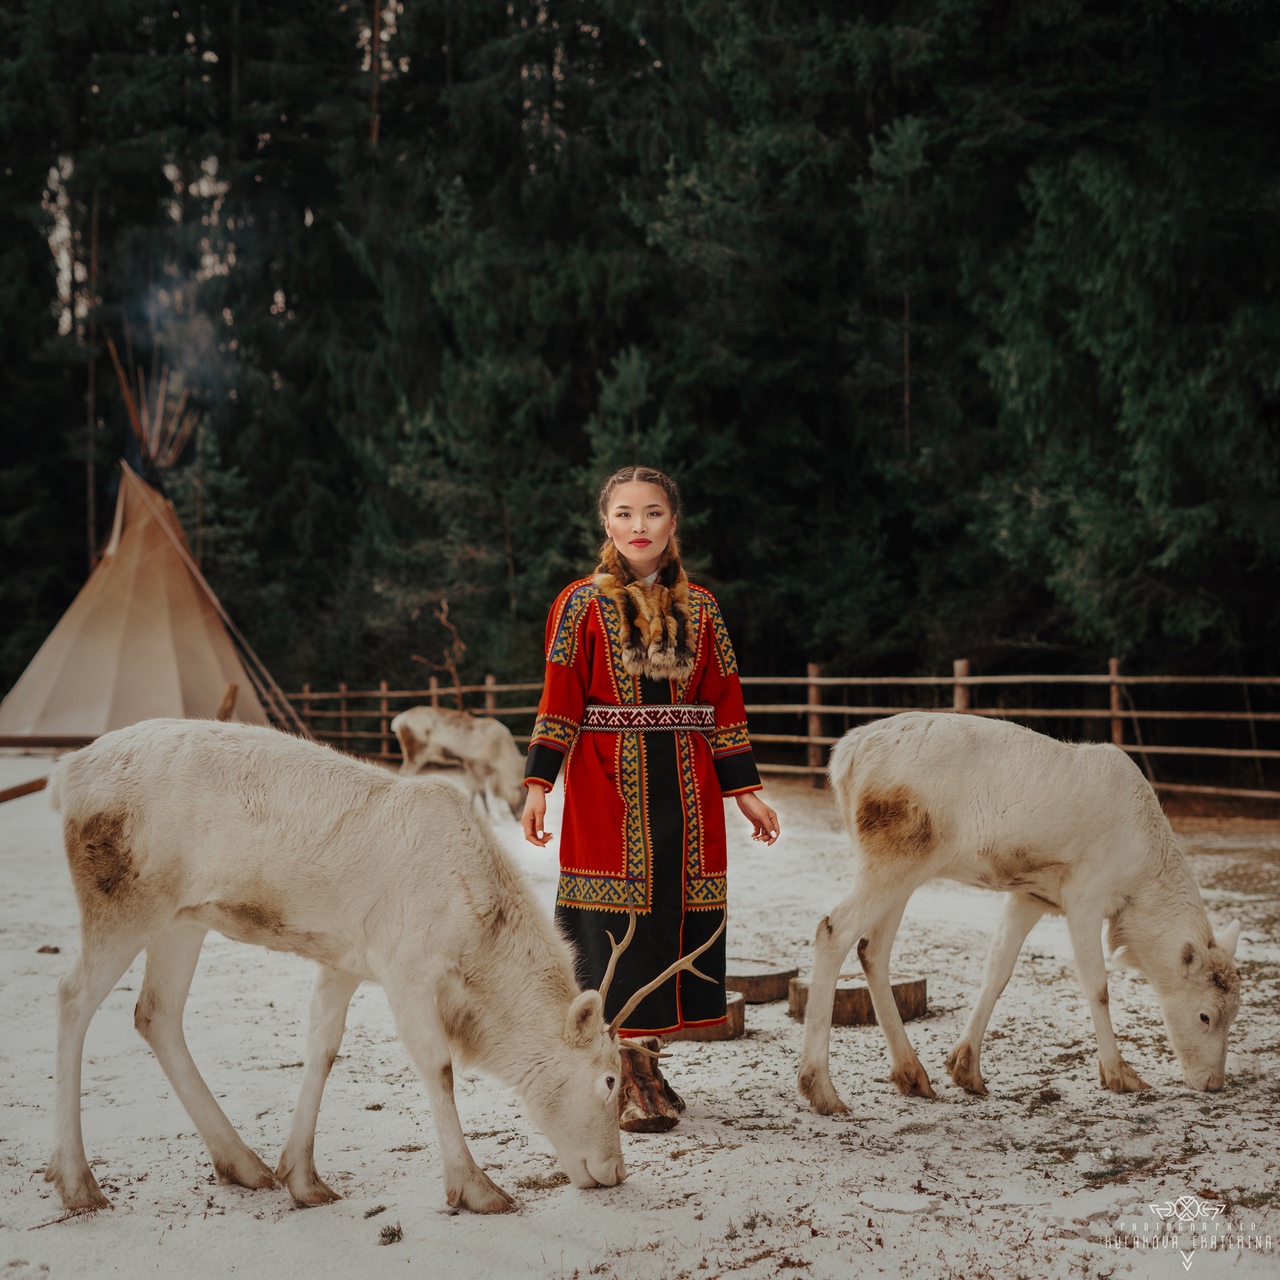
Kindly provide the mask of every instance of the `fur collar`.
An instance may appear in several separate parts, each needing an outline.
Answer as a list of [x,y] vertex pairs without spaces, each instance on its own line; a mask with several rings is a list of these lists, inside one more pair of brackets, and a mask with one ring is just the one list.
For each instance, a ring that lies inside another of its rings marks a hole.
[[695,657],[692,646],[688,580],[681,563],[678,545],[673,534],[659,563],[656,580],[649,586],[636,579],[627,562],[610,540],[604,544],[594,580],[597,589],[615,604],[625,624],[622,657],[623,665],[628,674],[656,679],[685,679],[692,673]]

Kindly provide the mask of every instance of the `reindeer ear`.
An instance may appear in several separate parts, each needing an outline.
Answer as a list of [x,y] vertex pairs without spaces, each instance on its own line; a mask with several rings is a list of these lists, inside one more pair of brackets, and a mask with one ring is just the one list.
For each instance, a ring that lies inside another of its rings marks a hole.
[[564,1038],[569,1045],[576,1047],[585,1047],[593,1042],[604,1030],[603,1005],[598,991],[588,990],[579,994],[570,1005],[566,1018]]
[[1234,958],[1239,938],[1241,927],[1239,920],[1230,923],[1217,940],[1219,946],[1226,952],[1228,956]]
[[1121,946],[1112,953],[1110,967],[1114,969],[1127,968],[1142,971],[1142,967],[1129,947]]

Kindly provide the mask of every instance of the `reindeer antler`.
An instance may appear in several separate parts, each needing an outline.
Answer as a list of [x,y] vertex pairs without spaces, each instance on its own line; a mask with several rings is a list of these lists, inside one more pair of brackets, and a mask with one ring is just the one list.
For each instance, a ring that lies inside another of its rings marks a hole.
[[621,944],[616,942],[612,933],[606,929],[606,935],[609,939],[611,946],[611,956],[598,990],[603,1008],[614,975],[618,958],[626,950],[633,938],[636,926],[636,911],[632,908],[629,912],[629,921],[628,928]]
[[[608,1025],[608,1030],[616,1035],[618,1028],[643,1000],[648,995],[660,987],[677,972],[687,971],[707,981],[716,981],[697,970],[693,963],[699,956],[709,949],[725,930],[727,919],[727,912],[719,927],[708,940],[688,955],[680,958],[654,979],[632,995]],[[615,959],[623,948],[619,946],[612,957],[606,977],[611,978]],[[629,941],[634,928],[634,913],[626,941]]]

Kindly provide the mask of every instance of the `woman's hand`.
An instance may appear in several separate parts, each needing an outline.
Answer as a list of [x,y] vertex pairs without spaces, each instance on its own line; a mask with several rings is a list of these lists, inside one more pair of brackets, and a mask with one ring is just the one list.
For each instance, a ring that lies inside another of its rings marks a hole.
[[780,833],[780,826],[776,812],[762,800],[757,792],[748,792],[734,797],[740,810],[753,825],[752,839],[772,845]]
[[545,789],[534,781],[526,787],[526,799],[521,818],[521,824],[525,840],[542,848],[552,837],[552,833],[543,829],[547,806]]

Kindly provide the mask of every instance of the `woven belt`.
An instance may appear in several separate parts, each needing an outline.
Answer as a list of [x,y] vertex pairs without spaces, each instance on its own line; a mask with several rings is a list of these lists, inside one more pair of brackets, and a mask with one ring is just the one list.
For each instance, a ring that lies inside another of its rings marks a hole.
[[586,707],[580,728],[584,731],[614,732],[679,731],[695,731],[709,734],[715,731],[714,707],[707,704],[668,704],[622,705],[591,704]]

